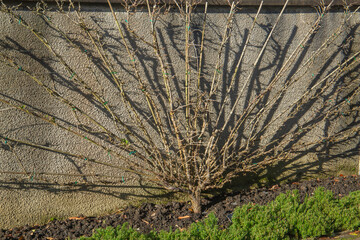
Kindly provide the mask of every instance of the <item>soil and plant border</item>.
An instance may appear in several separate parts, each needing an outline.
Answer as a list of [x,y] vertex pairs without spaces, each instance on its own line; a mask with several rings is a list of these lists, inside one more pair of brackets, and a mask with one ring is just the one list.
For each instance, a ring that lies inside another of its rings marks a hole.
[[[267,218],[260,217],[256,218],[254,214],[243,218],[258,224],[258,226],[247,230],[254,232],[257,228],[260,232],[255,233],[265,235],[271,233],[260,230],[264,225],[279,222],[280,220],[279,229],[285,230],[287,220],[280,221],[288,216],[293,217],[290,212],[300,207],[286,198],[288,208],[282,208],[285,204],[280,204],[279,208],[275,207],[274,201],[282,194],[288,194],[293,191],[297,191],[300,197],[300,204],[303,204],[306,199],[313,196],[316,189],[321,188],[331,191],[334,198],[329,202],[330,196],[329,192],[323,195],[325,199],[318,204],[314,204],[320,199],[316,199],[305,206],[305,208],[315,208],[320,211],[307,211],[307,215],[315,212],[317,217],[324,217],[320,225],[315,221],[314,226],[319,225],[318,228],[310,226],[309,231],[318,232],[331,222],[326,220],[329,207],[337,208],[336,204],[344,197],[351,195],[351,192],[355,192],[359,190],[360,180],[359,175],[348,176],[332,177],[324,179],[320,179],[277,185],[250,190],[250,189],[225,196],[218,196],[214,198],[207,199],[204,203],[206,211],[202,215],[197,215],[187,209],[191,208],[189,203],[175,202],[164,205],[144,204],[138,207],[128,207],[125,209],[119,209],[111,215],[95,217],[85,216],[75,216],[65,220],[52,219],[48,224],[40,226],[24,226],[17,228],[5,230],[0,230],[0,239],[4,238],[10,240],[22,237],[26,240],[29,239],[43,239],[47,238],[64,239],[75,239],[81,236],[91,236],[100,227],[102,232],[109,234],[104,229],[108,226],[112,226],[111,231],[116,232],[114,229],[122,226],[126,221],[134,230],[134,235],[147,234],[156,229],[155,235],[161,231],[173,236],[169,233],[169,228],[179,232],[189,231],[191,223],[198,222],[204,222],[209,213],[214,213],[218,220],[217,224],[220,230],[229,229],[231,225],[230,218],[234,213],[236,208],[240,209],[246,206],[258,206],[248,211],[258,209],[262,209],[262,217],[266,212],[265,208],[274,209],[276,210],[274,214],[267,212]],[[356,237],[359,233],[358,231],[353,233],[338,233],[339,230],[335,230],[333,236],[350,237]],[[342,209],[337,209],[345,214],[339,218],[347,220],[351,224],[356,223],[356,219],[349,219],[351,215],[346,215],[347,212]],[[283,214],[281,218],[276,218],[277,214]],[[276,230],[279,226],[273,226],[272,230]],[[335,226],[330,224],[329,230]],[[339,216],[339,215],[334,214],[329,217]],[[132,231],[125,231],[123,232],[128,234]],[[351,204],[343,207],[349,208]],[[327,208],[318,207],[326,205]],[[323,237],[320,239],[333,239]],[[291,218],[288,222],[295,221]],[[357,202],[360,198],[355,198]],[[335,206],[330,204],[335,202]],[[292,204],[294,208],[288,206]],[[304,220],[300,224],[305,224]],[[309,218],[313,219],[314,215]],[[274,232],[279,233],[279,230]]]
[[298,190],[289,191],[285,194],[280,194],[275,200],[268,204],[263,206],[249,203],[241,207],[237,207],[231,217],[232,225],[226,229],[221,229],[217,223],[217,219],[214,213],[210,213],[206,219],[200,222],[194,223],[187,229],[182,231],[178,229],[174,231],[152,231],[147,234],[142,234],[130,227],[127,222],[117,228],[109,227],[105,229],[98,229],[92,237],[83,237],[79,240],[112,239],[141,239],[145,240],[176,239],[205,239],[220,240],[263,239],[265,240],[270,239],[274,240],[281,239],[296,239],[313,238],[323,236],[330,236],[337,232],[348,230],[357,230],[360,226],[360,191],[353,192],[349,195],[339,199],[334,197],[332,191],[326,191],[321,187],[314,191],[313,196],[308,196],[301,204]]

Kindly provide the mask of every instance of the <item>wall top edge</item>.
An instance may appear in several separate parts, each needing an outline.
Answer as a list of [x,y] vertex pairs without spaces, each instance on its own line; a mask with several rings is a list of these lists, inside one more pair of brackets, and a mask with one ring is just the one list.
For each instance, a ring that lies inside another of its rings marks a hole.
[[[290,0],[287,6],[316,6],[320,4],[320,2],[324,1],[325,5],[329,4],[332,0]],[[360,0],[334,0],[332,5],[344,5],[344,1],[348,5],[360,5]],[[240,6],[257,6],[260,4],[261,0],[239,0]],[[265,0],[263,5],[272,6],[282,6],[287,0]],[[227,0],[208,0],[208,5],[218,5],[216,6],[224,5],[228,5],[233,1]],[[88,3],[107,3],[107,0],[73,0],[73,2]],[[155,2],[171,4],[175,2],[172,0],[158,0]],[[122,3],[126,0],[111,0],[111,3]],[[36,2],[40,0],[22,0],[22,2]],[[139,4],[146,3],[146,1],[138,0]],[[205,4],[206,0],[201,0],[199,4]],[[43,0],[46,2],[55,2],[55,0]],[[179,0],[179,2],[183,2],[183,0]],[[151,1],[154,2],[154,0]]]

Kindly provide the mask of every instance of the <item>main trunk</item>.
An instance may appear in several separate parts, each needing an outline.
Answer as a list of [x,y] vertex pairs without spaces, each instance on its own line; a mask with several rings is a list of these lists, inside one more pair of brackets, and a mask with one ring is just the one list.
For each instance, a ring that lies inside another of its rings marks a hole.
[[197,190],[193,191],[190,195],[191,202],[193,211],[195,212],[193,213],[201,213],[201,192],[200,190]]

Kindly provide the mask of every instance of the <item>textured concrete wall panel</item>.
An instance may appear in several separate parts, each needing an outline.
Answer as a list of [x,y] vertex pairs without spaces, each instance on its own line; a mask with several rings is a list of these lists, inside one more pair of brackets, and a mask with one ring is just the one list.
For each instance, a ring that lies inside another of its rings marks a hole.
[[[97,146],[80,137],[69,133],[0,102],[0,169],[4,172],[29,172],[29,175],[0,173],[0,228],[6,228],[43,222],[52,217],[67,217],[80,214],[97,215],[134,202],[164,199],[175,196],[166,194],[158,188],[146,182],[139,176],[106,166],[91,163],[85,160],[13,142],[5,144],[5,137],[12,138],[35,144],[81,155],[107,163],[121,166],[121,161]],[[25,69],[79,107],[110,130],[118,133],[112,119],[102,106],[96,105],[89,92],[79,84],[68,80],[74,77],[34,35],[4,13],[0,13],[0,51],[13,58]],[[90,86],[104,98],[124,122],[130,122],[131,118],[121,102],[120,94],[90,40],[78,26],[74,26],[71,20],[78,21],[73,11],[68,17],[51,10],[48,14],[54,24],[78,42],[80,49],[74,49],[51,27],[28,10],[18,10],[21,17],[44,35],[56,53]],[[271,117],[260,120],[260,128],[302,96],[306,90],[329,73],[346,57],[359,50],[358,13],[352,20],[352,27],[343,32],[328,50],[313,60],[314,64],[307,71],[300,70],[302,65],[343,20],[343,8],[335,8],[323,20],[321,28],[304,49],[299,58],[286,72],[266,98],[270,100],[291,76],[300,76],[305,80],[291,86],[276,106],[268,112]],[[315,9],[290,7],[286,10],[247,86],[236,110],[238,117],[250,101],[267,87],[310,28],[317,15]],[[0,97],[18,106],[27,105],[28,109],[46,114],[49,119],[55,116],[58,122],[76,129],[80,127],[77,116],[82,124],[91,126],[94,137],[99,129],[87,119],[78,115],[69,107],[53,98],[22,71],[0,64]],[[151,116],[134,76],[129,59],[111,14],[106,5],[82,5],[82,14],[91,29],[95,40],[104,43],[107,54],[131,99],[139,109],[143,120]],[[306,177],[312,173],[326,172],[339,173],[339,165],[344,173],[352,173],[359,153],[354,153],[360,137],[354,136],[343,148],[331,145],[310,149],[310,155],[302,154],[294,155],[294,160],[267,170],[270,175],[280,175],[279,180],[297,177]],[[161,16],[156,25],[161,49],[169,66],[169,72],[174,80],[171,84],[174,98],[181,102],[184,83],[184,23],[178,13],[172,12]],[[225,93],[242,50],[257,8],[248,6],[235,15],[231,39],[225,47],[222,64],[223,73],[219,91]],[[231,97],[231,104],[235,101],[237,92],[241,89],[257,56],[274,24],[281,9],[277,7],[267,7],[260,15],[238,74],[234,93]],[[204,77],[210,79],[215,70],[218,49],[229,9],[225,7],[209,7],[206,35]],[[152,49],[138,41],[134,41],[126,30],[125,35],[131,48],[137,48],[136,61],[139,66],[141,76],[155,95],[164,95],[164,89],[159,64]],[[310,105],[312,110],[307,111],[295,122],[285,122],[285,118],[279,118],[264,132],[259,146],[272,140],[282,126],[287,126],[281,131],[290,131],[305,123],[321,105],[321,100]],[[304,141],[318,140],[330,133],[356,123],[359,117],[354,115],[339,122],[325,122],[303,137]],[[151,42],[149,18],[146,11],[139,11],[130,17],[131,27],[145,39]],[[192,21],[194,43],[200,43],[203,7],[198,7]],[[335,49],[351,36],[356,40],[346,49]],[[123,9],[116,9],[122,28],[127,15]],[[155,98],[160,111],[167,106],[163,99]],[[200,86],[205,90],[210,88],[210,81],[203,81]],[[153,126],[147,125],[154,138],[159,139]],[[57,173],[58,175],[38,176],[37,172]],[[98,178],[90,174],[103,174],[114,178]],[[116,179],[118,184],[106,186],[105,182]],[[220,108],[216,102],[211,106],[214,113]],[[197,52],[192,45],[189,53],[194,57]],[[99,141],[108,147],[106,140],[99,137]],[[166,118],[167,133],[171,134]],[[358,76],[355,71],[352,76],[357,80]],[[249,130],[245,130],[244,136],[249,136]],[[59,174],[75,174],[68,177]],[[226,114],[231,109],[227,105]],[[141,136],[141,131],[133,130]],[[196,68],[192,63],[192,72]],[[330,158],[333,151],[336,156]]]

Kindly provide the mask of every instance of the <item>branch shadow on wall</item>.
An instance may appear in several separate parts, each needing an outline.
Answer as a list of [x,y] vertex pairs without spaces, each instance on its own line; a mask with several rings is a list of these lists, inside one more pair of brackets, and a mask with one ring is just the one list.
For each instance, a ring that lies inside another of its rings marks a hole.
[[10,190],[14,191],[19,190],[37,190],[51,194],[74,193],[88,193],[102,195],[109,197],[117,198],[123,200],[127,200],[137,198],[141,199],[146,198],[151,200],[155,200],[161,198],[165,199],[168,198],[173,198],[175,193],[166,191],[161,187],[149,186],[140,176],[140,180],[138,182],[131,184],[123,183],[115,185],[106,183],[85,183],[59,184],[51,182],[46,182],[33,180],[31,183],[28,179],[21,180],[17,179],[9,180],[0,180],[0,190]]
[[[209,190],[210,193],[220,194],[224,194],[230,191],[235,194],[240,190],[245,189],[251,186],[266,187],[285,182],[299,181],[316,176],[326,177],[336,173],[336,169],[329,169],[330,164],[334,167],[340,166],[340,170],[347,174],[355,174],[359,152],[360,144],[359,140],[360,136],[359,131],[349,135],[346,139],[342,139],[316,144],[305,150],[296,152],[293,158],[271,164],[255,172],[246,172],[235,177],[231,183],[225,185],[223,189],[219,190]],[[354,129],[360,125],[360,115],[355,111],[351,111],[351,107],[355,109],[360,100],[358,95],[359,89],[358,85],[355,83],[353,88],[347,94],[336,100],[336,104],[343,101],[351,96],[355,96],[354,101],[350,105],[351,116],[345,114],[336,116],[332,119],[326,121],[324,132],[324,136],[328,136],[331,127],[336,121],[346,122],[339,131],[345,131],[354,128]],[[302,110],[293,117],[284,122],[277,130],[270,141],[282,140],[288,131],[299,125],[299,120],[313,109],[315,103],[315,99],[302,106]],[[338,48],[325,62],[308,87],[309,89],[316,84],[318,78],[333,71],[336,67],[328,68],[334,65],[334,60],[338,55],[342,53],[345,59],[351,56],[351,50],[344,53],[342,48]],[[322,97],[325,102],[331,100],[335,93],[340,90],[344,85],[345,79],[351,79],[355,80],[359,74],[355,66],[354,70],[342,76],[337,82],[332,90]],[[305,47],[304,51],[288,73],[287,80],[295,73],[304,59],[308,49]],[[272,107],[272,109],[266,117],[265,123],[271,121],[277,108],[283,100],[283,94]],[[273,40],[278,49],[274,49],[278,54],[276,58],[280,61],[284,61],[287,47],[283,48]],[[322,112],[326,110],[326,104],[322,109],[318,109],[312,120],[302,126],[304,128],[317,122]],[[292,148],[295,144],[299,143],[306,134],[300,134],[285,146],[284,151]],[[345,39],[353,38],[358,27],[353,27],[345,37]],[[253,85],[260,73],[257,65],[256,70],[250,84]],[[256,143],[249,151],[256,151],[260,146],[260,142]],[[276,147],[276,143],[268,146],[267,150]],[[348,163],[338,163],[339,159],[344,159]],[[262,104],[266,103],[268,96],[265,96]],[[316,158],[311,158],[312,153],[316,155]],[[241,142],[237,142],[237,147],[241,146]],[[333,149],[344,149],[337,152]],[[291,36],[287,44],[292,42]],[[298,161],[307,157],[305,161]],[[261,162],[263,158],[256,161]],[[350,150],[347,146],[351,146]]]

